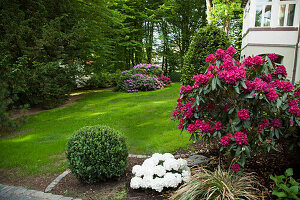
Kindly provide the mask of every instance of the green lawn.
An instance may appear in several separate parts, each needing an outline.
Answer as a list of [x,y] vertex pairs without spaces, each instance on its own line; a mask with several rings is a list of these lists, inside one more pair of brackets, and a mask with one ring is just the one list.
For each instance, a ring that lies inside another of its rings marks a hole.
[[68,106],[46,111],[29,117],[27,123],[19,130],[25,132],[13,138],[0,139],[0,170],[7,169],[17,170],[21,173],[30,174],[39,174],[49,172],[51,173],[61,171],[67,167],[65,162],[58,162],[64,159],[64,153],[67,140],[72,134],[76,130],[82,127],[100,124],[107,125],[119,130],[127,136],[131,153],[140,154],[150,154],[156,152],[171,152],[180,147],[186,147],[189,142],[189,135],[185,131],[181,136],[177,126],[178,122],[170,120],[171,114],[176,105],[176,99],[178,99],[180,84],[173,84],[172,86],[161,90],[137,93],[128,93],[114,92],[110,89],[91,91],[83,98],[79,100],[74,104]]

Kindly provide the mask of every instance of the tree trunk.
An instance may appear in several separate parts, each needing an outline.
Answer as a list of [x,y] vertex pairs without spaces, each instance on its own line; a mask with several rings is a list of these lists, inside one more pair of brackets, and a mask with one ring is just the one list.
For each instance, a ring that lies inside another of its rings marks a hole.
[[206,11],[208,24],[211,24],[211,9],[212,5],[211,0],[206,0],[206,6],[207,10]]

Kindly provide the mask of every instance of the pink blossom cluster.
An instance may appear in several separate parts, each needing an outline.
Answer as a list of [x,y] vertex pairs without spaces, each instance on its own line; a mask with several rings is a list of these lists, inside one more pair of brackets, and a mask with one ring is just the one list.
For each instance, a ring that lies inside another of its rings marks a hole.
[[288,112],[296,115],[297,117],[300,116],[300,107],[298,105],[298,101],[293,99],[291,100],[290,100],[288,104],[290,107],[288,111]]
[[234,133],[235,142],[239,145],[247,145],[248,138],[246,133],[240,132],[242,131],[238,131]]
[[274,73],[271,72],[266,75],[262,77],[262,81],[263,80],[268,83],[270,83],[272,80],[272,74]]
[[205,122],[199,119],[195,121],[195,125],[199,130],[200,132],[205,133],[213,133],[213,127],[211,127],[209,122]]
[[273,53],[272,54],[268,54],[268,58],[273,62],[274,62],[278,59],[278,55]]
[[284,81],[276,80],[272,82],[273,87],[281,88],[280,89],[285,91],[288,92],[292,91],[293,90],[293,86],[290,81]]
[[207,63],[211,63],[215,62],[215,58],[216,59],[214,55],[215,54],[210,54],[208,55],[210,56],[206,57],[206,61]]
[[183,94],[185,92],[190,92],[194,89],[189,85],[185,86],[181,86],[180,90],[180,94]]
[[250,117],[248,109],[241,109],[238,113],[238,117],[243,120],[248,120]]
[[223,124],[222,123],[218,121],[218,122],[215,123],[215,130],[221,130],[223,128]]
[[245,58],[244,62],[243,63],[244,66],[252,66],[256,67],[259,66],[265,62],[263,61],[261,56],[256,56],[252,58],[250,57]]
[[230,137],[234,137],[233,136],[232,134],[228,134],[226,135],[221,137],[220,142],[221,145],[224,146],[229,146],[231,142]]
[[265,128],[269,126],[269,124],[268,120],[265,119],[260,122],[260,126],[263,128]]
[[232,46],[231,46],[224,52],[227,54],[231,56],[233,56],[235,53],[235,48]]
[[240,170],[240,168],[239,164],[236,163],[232,165],[232,168],[231,166],[232,171],[236,172]]
[[270,126],[275,127],[281,127],[282,124],[281,123],[280,119],[276,119],[278,118],[274,119],[270,122]]
[[255,78],[252,82],[252,83],[254,86],[255,91],[260,92],[262,91],[266,91],[268,89],[268,85],[267,82],[266,82],[259,78]]
[[224,58],[225,54],[225,52],[221,49],[217,49],[215,53],[215,55],[216,59],[221,60]]
[[213,75],[210,73],[206,73],[208,74],[204,74],[194,75],[192,79],[193,80],[195,81],[193,86],[195,87],[193,88],[197,88],[201,85],[206,85],[207,83]]
[[285,67],[282,65],[281,65],[277,67],[275,72],[274,73],[278,75],[280,74],[284,76],[287,76],[287,72]]
[[242,67],[235,66],[230,70],[220,70],[218,75],[221,80],[227,83],[235,85],[238,80],[241,80],[246,78],[246,75],[245,68],[241,66]]
[[266,94],[266,98],[269,100],[274,102],[277,98],[278,95],[277,94],[274,88],[267,89],[268,93]]

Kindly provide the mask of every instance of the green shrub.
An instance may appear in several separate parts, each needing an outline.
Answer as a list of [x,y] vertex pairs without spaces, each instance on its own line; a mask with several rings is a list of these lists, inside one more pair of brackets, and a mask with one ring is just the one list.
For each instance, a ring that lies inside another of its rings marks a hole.
[[109,179],[114,179],[120,177],[125,171],[127,165],[128,149],[125,141],[125,137],[119,132],[113,129],[106,126],[92,126],[90,127],[85,127],[75,132],[73,136],[69,140],[67,146],[67,150],[66,155],[69,165],[71,172],[76,176],[79,181],[90,184],[93,183]]
[[117,71],[113,73],[105,72],[96,73],[92,75],[91,74],[91,78],[87,80],[85,84],[85,88],[91,89],[100,88],[112,87],[117,86],[117,83],[122,71],[118,70]]
[[256,188],[256,186],[260,185],[252,173],[246,173],[243,175],[239,175],[235,174],[230,170],[222,170],[219,165],[215,171],[211,171],[204,169],[199,170],[196,174],[191,177],[191,180],[180,187],[170,199],[191,200],[197,200],[208,199],[221,200],[226,199],[230,200],[239,199],[253,199],[251,200],[259,199],[259,189]]
[[11,102],[9,98],[8,97],[8,93],[7,86],[1,79],[0,82],[0,132],[2,132],[7,130],[14,129],[16,126],[17,125],[16,122],[10,119],[8,114],[7,112],[7,108],[8,106]]
[[173,83],[180,82],[181,76],[181,72],[175,71],[169,73],[169,77]]
[[205,72],[207,68],[207,62],[206,64],[205,59],[210,53],[214,53],[219,48],[223,49],[227,49],[230,45],[229,38],[224,31],[215,26],[210,25],[200,29],[198,33],[194,37],[184,58],[184,62],[182,70],[182,75],[181,79],[184,85],[191,84],[191,80],[192,76]]
[[290,168],[285,171],[284,175],[276,176],[277,175],[273,176],[271,175],[270,177],[275,183],[272,194],[276,196],[277,198],[282,199],[294,199],[299,200],[300,192],[300,183],[296,181],[296,180],[292,178],[293,173],[293,169],[291,168]]

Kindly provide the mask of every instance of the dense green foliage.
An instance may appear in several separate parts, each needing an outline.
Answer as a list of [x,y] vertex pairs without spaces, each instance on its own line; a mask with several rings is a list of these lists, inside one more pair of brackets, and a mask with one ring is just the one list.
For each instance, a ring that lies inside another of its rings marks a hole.
[[[122,132],[128,139],[128,143],[131,153],[138,154],[146,154],[172,152],[176,149],[181,148],[186,148],[190,142],[188,134],[179,135],[176,122],[170,120],[171,110],[174,108],[180,87],[180,84],[173,84],[172,87],[168,87],[164,89],[147,92],[133,93],[113,92],[113,89],[97,90],[94,91],[90,90],[83,93],[85,96],[78,100],[74,104],[45,111],[35,115],[28,116],[27,122],[18,130],[18,135],[12,134],[0,139],[0,169],[6,170],[7,169],[16,170],[21,173],[32,174],[63,172],[67,167],[64,157],[65,146],[69,137],[76,131],[83,127],[104,124]],[[78,95],[82,93],[75,93],[71,95]]]
[[290,168],[285,171],[284,175],[278,175],[280,176],[274,175],[276,176],[271,175],[270,178],[270,179],[274,181],[274,186],[272,194],[278,198],[279,199],[292,199],[299,200],[300,190],[300,186],[299,188],[300,183],[295,180],[292,176],[293,176],[293,170],[294,169]]
[[230,45],[228,37],[224,31],[215,26],[210,25],[200,29],[194,37],[190,45],[189,49],[184,58],[184,65],[182,69],[182,74],[181,81],[186,85],[191,84],[191,80],[192,76],[197,74],[204,73],[207,69],[208,65],[205,61],[205,59],[210,53],[215,52],[218,48],[225,49]]
[[91,184],[92,183],[114,178],[117,178],[124,174],[127,164],[128,150],[125,138],[121,133],[109,127],[105,126],[91,126],[89,127],[84,127],[74,133],[72,137],[69,140],[67,146],[66,157],[68,161],[71,172],[82,182]]

